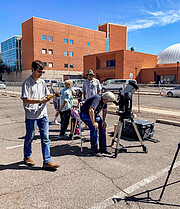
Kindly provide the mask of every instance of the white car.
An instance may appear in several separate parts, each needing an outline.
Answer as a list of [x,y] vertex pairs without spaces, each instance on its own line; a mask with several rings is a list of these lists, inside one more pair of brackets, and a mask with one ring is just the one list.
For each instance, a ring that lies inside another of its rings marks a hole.
[[4,83],[0,83],[0,89],[6,89],[6,85]]
[[179,86],[175,87],[176,88],[166,90],[166,95],[169,97],[180,97],[180,86]]

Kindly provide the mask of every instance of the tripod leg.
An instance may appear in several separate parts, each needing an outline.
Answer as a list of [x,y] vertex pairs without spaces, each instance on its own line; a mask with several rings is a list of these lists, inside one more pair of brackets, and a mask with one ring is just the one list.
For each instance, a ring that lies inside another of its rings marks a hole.
[[119,130],[120,125],[120,121],[118,121],[118,123],[116,127],[116,128],[113,139],[112,138],[111,146],[113,146],[115,141],[115,139]]
[[83,148],[82,145],[83,141],[82,136],[82,132],[81,125],[82,121],[80,119],[79,124],[80,133],[81,143],[81,152],[83,152]]
[[132,117],[131,121],[133,125],[135,131],[137,135],[139,140],[144,152],[147,153],[148,151],[145,145],[144,144],[139,132],[133,118]]
[[118,148],[121,136],[122,132],[123,122],[120,122],[120,127],[118,135],[118,138],[115,151],[115,159],[117,156],[118,152]]
[[160,197],[158,201],[160,201],[162,197],[166,186],[171,173],[175,162],[180,148],[180,144],[179,142],[177,150],[175,154],[174,158],[169,171],[168,172],[168,176],[167,177],[164,185],[162,191],[160,195]]

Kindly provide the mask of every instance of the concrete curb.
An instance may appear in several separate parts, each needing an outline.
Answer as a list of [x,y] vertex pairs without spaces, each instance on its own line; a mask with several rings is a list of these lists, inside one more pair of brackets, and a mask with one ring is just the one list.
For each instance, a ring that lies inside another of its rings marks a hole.
[[167,120],[163,119],[158,119],[157,118],[156,123],[160,123],[164,124],[177,126],[180,127],[180,122],[176,121]]

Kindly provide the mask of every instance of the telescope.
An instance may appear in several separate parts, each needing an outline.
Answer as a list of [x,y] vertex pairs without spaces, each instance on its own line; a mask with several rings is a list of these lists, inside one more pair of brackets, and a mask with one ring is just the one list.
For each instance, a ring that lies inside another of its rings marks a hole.
[[[134,93],[139,87],[134,83],[130,81],[128,85],[126,86],[124,90],[120,89],[119,92],[117,101],[114,102],[115,105],[120,107],[116,113],[120,116],[119,119],[118,124],[115,131],[111,146],[113,146],[114,142],[116,142],[115,155],[115,159],[117,156],[118,152],[127,152],[127,148],[131,148],[133,146],[126,147],[120,144],[120,139],[122,134],[122,132],[124,125],[124,119],[130,119],[130,120],[137,135],[141,145],[140,145],[145,153],[149,152],[147,150],[147,149],[143,143],[143,141],[136,125],[134,121],[132,109],[132,96]],[[118,133],[118,137],[117,142],[115,139],[117,135]],[[118,149],[119,144],[123,148]],[[140,146],[135,146],[138,147]]]
[[114,101],[114,104],[117,106],[119,106],[119,108],[117,112],[117,114],[123,118],[123,119],[127,119],[131,117],[132,115],[132,96],[137,89],[139,88],[134,82],[130,81],[128,85],[125,88],[123,92],[122,87],[119,91],[118,97],[117,101]]

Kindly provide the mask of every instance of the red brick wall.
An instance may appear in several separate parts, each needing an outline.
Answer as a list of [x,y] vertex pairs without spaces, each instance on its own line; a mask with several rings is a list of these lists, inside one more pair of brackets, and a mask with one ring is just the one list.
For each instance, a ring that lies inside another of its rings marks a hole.
[[[138,82],[143,82],[140,79],[140,78],[139,74],[142,68],[154,68],[156,66],[157,62],[157,56],[155,55],[148,54],[132,51],[127,50],[123,52],[125,53],[124,57],[124,65],[123,78],[127,78],[126,79],[130,78],[130,73],[134,74],[133,75],[133,79],[137,79]],[[136,68],[138,69],[135,69]]]
[[[141,82],[141,78],[146,80],[145,78],[140,76],[140,72],[142,68],[151,67],[155,67],[157,63],[157,56],[155,55],[145,54],[137,52],[124,50],[120,50],[112,52],[97,54],[93,55],[84,57],[84,71],[85,75],[88,69],[92,69],[96,75],[98,75],[99,78],[101,82],[107,78],[128,79],[130,78],[130,73],[134,74],[133,75],[133,79],[137,79],[140,84]],[[113,60],[115,59],[116,61],[116,67],[106,67],[106,64],[107,60]],[[137,68],[136,70],[134,69]]]
[[[83,56],[88,54],[92,54],[96,53],[105,52],[106,48],[106,35],[104,32],[92,30],[70,25],[65,24],[53,21],[46,20],[38,18],[32,17],[32,18],[23,23],[23,34],[22,32],[23,40],[23,45],[25,50],[24,54],[23,58],[24,70],[29,69],[31,63],[34,59],[38,59],[42,61],[47,63],[52,62],[53,64],[53,68],[48,67],[45,69],[52,70],[64,70],[79,71],[83,71]],[[64,56],[64,51],[72,52],[74,53],[74,57],[68,56]],[[67,65],[73,64],[75,68],[71,69],[70,68],[66,69],[64,68],[64,64],[69,64]],[[53,49],[53,54],[51,55],[48,54],[48,49]],[[47,35],[47,40],[42,40],[42,35]],[[48,41],[48,36],[53,36],[53,41]],[[42,54],[42,49],[47,49],[47,54]],[[68,38],[68,44],[64,43],[64,38]],[[74,43],[70,45],[69,40],[72,39]],[[87,46],[87,42],[90,42],[90,47]],[[31,45],[31,49],[26,50]],[[28,34],[31,34],[31,40],[30,38]],[[31,27],[28,26],[31,25]]]
[[31,19],[27,21],[22,24],[22,49],[23,65],[23,70],[27,70],[31,69],[31,65],[33,60],[34,60],[34,56],[33,41],[33,19]]
[[[111,51],[122,50],[122,49],[126,50],[127,42],[127,28],[128,27],[119,25],[108,23],[106,23],[106,24],[100,25],[99,24],[98,29],[99,31],[103,31],[107,33],[107,25],[108,24],[109,24],[109,51]],[[107,38],[107,34],[106,33],[106,36]]]

